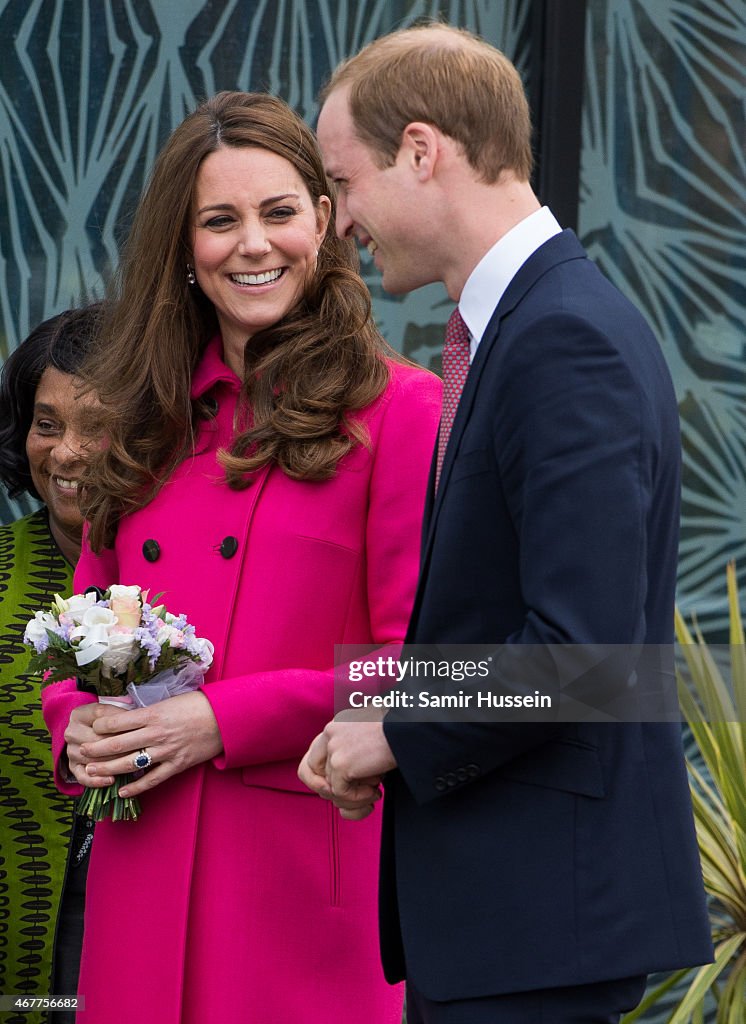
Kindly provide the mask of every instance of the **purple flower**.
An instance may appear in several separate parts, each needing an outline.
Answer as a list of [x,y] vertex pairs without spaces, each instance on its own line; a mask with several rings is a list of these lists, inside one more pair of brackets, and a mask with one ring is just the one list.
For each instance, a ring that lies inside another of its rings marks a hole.
[[60,625],[56,627],[51,627],[52,631],[62,639],[63,641],[68,642],[70,641],[70,635],[75,624],[60,623]]
[[161,653],[161,646],[148,627],[140,626],[134,630],[134,636],[140,646],[148,655],[151,671],[154,667]]

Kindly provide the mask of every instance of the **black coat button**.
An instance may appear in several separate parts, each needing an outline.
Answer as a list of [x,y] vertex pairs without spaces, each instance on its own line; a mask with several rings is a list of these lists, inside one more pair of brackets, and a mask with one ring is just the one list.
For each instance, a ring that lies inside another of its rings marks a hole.
[[466,768],[461,767],[456,770],[456,776],[459,782],[466,782],[469,776]]
[[474,778],[478,777],[481,773],[478,765],[474,764],[468,764],[466,767],[469,777]]
[[451,772],[447,772],[445,776],[445,780],[448,787],[454,787],[457,783],[457,779],[455,774]]
[[447,783],[443,777],[437,776],[434,782],[435,789],[439,792],[444,792],[447,788]]
[[238,541],[236,537],[232,536],[226,536],[220,544],[219,551],[223,558],[230,559],[235,555],[238,549]]
[[161,552],[160,547],[157,541],[153,539],[147,539],[142,546],[142,553],[146,560],[152,563],[157,561],[159,559]]

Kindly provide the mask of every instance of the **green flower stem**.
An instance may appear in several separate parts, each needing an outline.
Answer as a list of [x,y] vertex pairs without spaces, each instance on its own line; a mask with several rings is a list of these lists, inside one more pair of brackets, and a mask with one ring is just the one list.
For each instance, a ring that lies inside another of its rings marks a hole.
[[83,795],[79,798],[76,809],[79,816],[87,817],[96,822],[101,821],[109,817],[114,821],[137,820],[141,813],[140,802],[134,797],[123,798],[118,795],[119,788],[134,780],[133,774],[125,774],[113,784],[103,788],[87,788]]

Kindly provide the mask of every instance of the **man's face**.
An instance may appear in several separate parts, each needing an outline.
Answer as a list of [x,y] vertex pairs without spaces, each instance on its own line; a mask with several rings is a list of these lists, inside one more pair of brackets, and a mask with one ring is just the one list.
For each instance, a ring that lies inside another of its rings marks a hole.
[[382,272],[384,289],[395,294],[407,292],[432,281],[433,277],[423,279],[423,261],[418,250],[416,182],[405,153],[401,150],[394,166],[382,168],[376,164],[372,150],[357,137],[347,101],[347,90],[341,88],[332,92],[322,108],[318,122],[317,133],[328,177],[337,185],[336,231],[340,238],[355,237],[360,245],[368,249],[377,268]]

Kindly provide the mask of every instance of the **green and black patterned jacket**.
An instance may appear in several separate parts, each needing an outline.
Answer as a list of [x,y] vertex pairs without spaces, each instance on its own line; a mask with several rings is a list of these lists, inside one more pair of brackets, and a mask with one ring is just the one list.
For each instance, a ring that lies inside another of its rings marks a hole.
[[[72,568],[63,558],[50,533],[46,509],[42,509],[0,529],[0,993],[51,994],[52,951],[66,867],[73,814],[73,801],[57,792],[52,779],[50,742],[41,714],[39,678],[26,674],[31,652],[21,643],[26,623],[37,610],[47,608],[56,593],[71,594]],[[25,1024],[39,1024],[47,1014],[26,1012],[17,1018]]]

